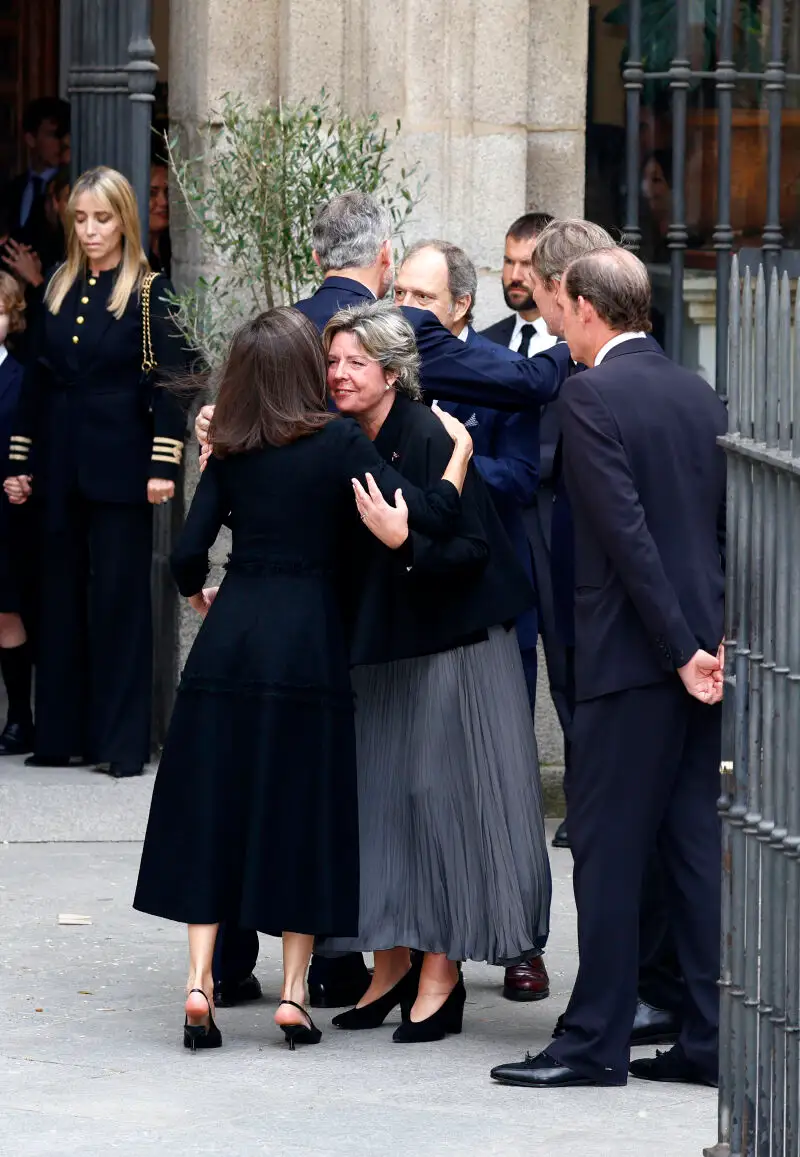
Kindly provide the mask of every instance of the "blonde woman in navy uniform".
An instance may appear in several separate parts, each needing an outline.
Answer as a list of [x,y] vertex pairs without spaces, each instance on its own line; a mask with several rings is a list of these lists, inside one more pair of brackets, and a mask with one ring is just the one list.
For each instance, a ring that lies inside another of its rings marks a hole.
[[[152,656],[150,579],[153,505],[173,499],[182,456],[185,416],[175,397],[158,385],[158,375],[184,365],[184,351],[164,296],[171,287],[165,277],[151,274],[142,247],[136,198],[128,181],[117,171],[102,167],[83,173],[72,190],[67,211],[67,257],[48,283],[38,333],[32,334],[32,356],[10,454],[12,475],[4,485],[11,502],[23,503],[35,487],[43,506],[43,577],[37,665],[35,750],[28,763],[35,766],[63,766],[78,757],[119,778],[140,774],[150,752]],[[144,372],[153,361],[158,365],[154,374]],[[35,475],[28,468],[33,455]]]

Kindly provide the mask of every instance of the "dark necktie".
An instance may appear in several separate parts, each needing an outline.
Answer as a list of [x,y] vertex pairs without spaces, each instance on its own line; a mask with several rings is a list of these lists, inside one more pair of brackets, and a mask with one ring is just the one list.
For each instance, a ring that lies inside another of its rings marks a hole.
[[535,332],[535,327],[529,323],[525,323],[521,328],[521,340],[518,352],[524,357],[528,357],[530,348],[531,341]]

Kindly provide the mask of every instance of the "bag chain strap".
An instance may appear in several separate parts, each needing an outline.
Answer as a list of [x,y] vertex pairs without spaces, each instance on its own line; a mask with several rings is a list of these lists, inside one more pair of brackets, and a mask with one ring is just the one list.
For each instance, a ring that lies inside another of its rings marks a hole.
[[152,344],[150,308],[151,287],[159,274],[150,272],[145,275],[142,284],[141,294],[142,316],[142,372],[149,375],[157,366]]

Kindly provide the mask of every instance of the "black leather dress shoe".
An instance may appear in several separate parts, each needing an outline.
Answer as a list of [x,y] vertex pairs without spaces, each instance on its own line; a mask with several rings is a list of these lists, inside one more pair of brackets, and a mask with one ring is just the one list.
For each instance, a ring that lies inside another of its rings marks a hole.
[[[630,1039],[631,1048],[662,1043],[672,1043],[678,1039],[681,1027],[681,1019],[677,1013],[656,1008],[639,999],[637,1003],[635,1018]],[[563,1013],[557,1020],[553,1033],[554,1039],[565,1034]]]
[[557,1088],[581,1086],[610,1085],[622,1085],[627,1083],[623,1080],[603,1081],[580,1073],[550,1056],[549,1052],[545,1051],[535,1056],[528,1054],[522,1062],[510,1063],[498,1066],[491,1070],[491,1077],[500,1083],[533,1088]]
[[33,751],[34,743],[33,726],[20,723],[8,723],[0,736],[0,756],[26,754]]
[[215,1007],[233,1007],[240,1004],[260,999],[263,995],[260,983],[253,973],[244,979],[239,981],[216,981],[214,987],[214,1001]]
[[569,849],[570,845],[567,829],[566,820],[562,820],[555,833],[552,842],[552,847],[560,849]]
[[312,1008],[336,1008],[356,1006],[367,991],[371,982],[371,976],[360,954],[348,954],[348,957],[332,958],[313,957],[308,979],[309,1003]]
[[717,1087],[717,1076],[705,1073],[686,1058],[681,1048],[677,1046],[666,1052],[658,1051],[655,1057],[639,1059],[631,1062],[629,1068],[631,1075],[644,1080],[668,1083],[686,1083]]
[[636,1013],[630,1039],[631,1047],[664,1043],[672,1043],[679,1038],[681,1027],[681,1017],[677,1012],[656,1008],[639,999],[637,1004]]
[[130,765],[112,762],[107,773],[113,778],[118,779],[136,777],[143,775],[144,769],[143,764],[134,764]]

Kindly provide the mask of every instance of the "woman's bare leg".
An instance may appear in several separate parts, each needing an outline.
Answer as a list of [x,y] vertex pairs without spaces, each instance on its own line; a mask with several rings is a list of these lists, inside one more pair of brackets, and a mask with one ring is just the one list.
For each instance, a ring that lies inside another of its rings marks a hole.
[[[198,924],[188,925],[190,965],[187,989],[186,1014],[190,1025],[208,1024],[209,1008],[213,1013],[213,987],[212,962],[215,942],[219,925],[217,923],[204,925]],[[191,993],[190,989],[200,989],[208,999],[208,1003],[197,993]]]
[[[284,980],[282,992],[282,1000],[288,1000],[305,1007],[306,1001],[306,978],[310,958],[313,950],[314,936],[290,932],[284,932],[282,937],[283,947],[283,962]],[[276,1025],[307,1024],[306,1020],[299,1011],[286,1004],[281,1004],[275,1012],[274,1017]]]
[[373,1002],[383,996],[407,974],[411,966],[410,949],[402,947],[396,947],[392,949],[374,952],[374,971],[370,986],[356,1007],[361,1008]]
[[411,1021],[416,1022],[424,1020],[433,1015],[444,1003],[458,981],[458,962],[448,960],[445,954],[426,953],[424,956],[417,998],[411,1010]]

